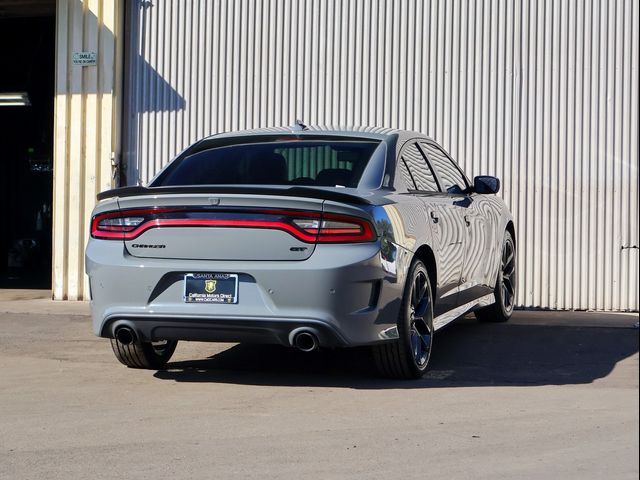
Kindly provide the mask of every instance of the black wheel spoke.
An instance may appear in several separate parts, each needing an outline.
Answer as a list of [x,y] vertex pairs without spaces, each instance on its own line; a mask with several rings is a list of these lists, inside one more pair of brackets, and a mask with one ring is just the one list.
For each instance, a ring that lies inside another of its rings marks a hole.
[[416,319],[411,327],[411,340],[412,348],[415,360],[420,365],[424,364],[428,359],[431,347],[431,331],[423,319]]
[[423,349],[428,352],[430,348],[430,340],[431,342],[430,334],[425,334],[427,335],[419,335],[419,338],[421,342]]
[[419,334],[415,331],[413,330],[411,333],[411,340],[412,350],[413,354],[416,359],[420,357],[421,353],[421,343]]
[[414,285],[411,292],[411,305],[414,309],[418,302],[417,299],[417,291],[416,286],[414,281]]
[[515,284],[514,280],[515,270],[515,252],[513,244],[509,238],[505,243],[502,254],[502,281],[501,290],[503,306],[507,309],[511,308],[513,304],[515,293]]
[[426,280],[423,275],[420,274],[415,278],[411,294],[411,304],[415,311],[422,300],[422,299],[426,290]]
[[514,258],[514,253],[511,249],[507,249],[509,250],[505,264],[507,265],[511,265]]
[[510,282],[508,281],[503,281],[502,292],[503,299],[503,303],[505,307],[509,307],[512,305],[513,293],[513,288]]
[[427,287],[426,279],[422,278],[421,277],[420,285],[418,290],[417,299],[419,305],[423,300],[424,299]]
[[510,295],[512,296],[514,293],[513,284],[512,286],[511,278],[509,277],[505,277],[503,281],[504,284]]
[[421,301],[416,308],[415,313],[414,315],[416,319],[423,319],[425,314],[426,313],[430,303],[428,297],[424,297]]

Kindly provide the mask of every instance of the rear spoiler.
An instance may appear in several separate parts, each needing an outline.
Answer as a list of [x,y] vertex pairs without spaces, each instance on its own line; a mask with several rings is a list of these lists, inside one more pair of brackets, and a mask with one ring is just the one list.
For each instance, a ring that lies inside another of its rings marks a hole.
[[102,192],[97,195],[98,201],[110,198],[149,195],[161,195],[185,193],[221,194],[232,193],[283,196],[289,196],[327,200],[347,203],[367,205],[373,204],[369,200],[361,196],[327,189],[296,186],[287,188],[282,188],[251,186],[226,186],[199,185],[195,186],[174,186],[154,187],[132,186],[117,188]]

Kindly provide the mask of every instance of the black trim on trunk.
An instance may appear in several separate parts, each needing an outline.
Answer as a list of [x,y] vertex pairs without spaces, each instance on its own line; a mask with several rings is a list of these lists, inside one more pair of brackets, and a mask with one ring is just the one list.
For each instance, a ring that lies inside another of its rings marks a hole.
[[280,188],[252,186],[214,186],[199,185],[197,186],[176,186],[154,187],[132,186],[117,188],[102,192],[97,195],[98,201],[110,198],[149,195],[157,195],[182,193],[227,194],[234,194],[232,193],[299,197],[310,198],[366,205],[372,205],[370,201],[360,196],[319,188],[300,187],[300,186]]

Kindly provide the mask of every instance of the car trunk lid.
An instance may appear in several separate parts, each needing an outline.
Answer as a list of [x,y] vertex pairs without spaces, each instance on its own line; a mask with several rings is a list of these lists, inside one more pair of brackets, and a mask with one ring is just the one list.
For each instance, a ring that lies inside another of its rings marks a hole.
[[124,213],[130,231],[122,234],[126,250],[133,257],[208,260],[233,260],[298,261],[307,259],[312,255],[316,245],[316,237],[311,229],[319,223],[324,200],[283,196],[228,194],[166,194],[118,198],[120,219]]

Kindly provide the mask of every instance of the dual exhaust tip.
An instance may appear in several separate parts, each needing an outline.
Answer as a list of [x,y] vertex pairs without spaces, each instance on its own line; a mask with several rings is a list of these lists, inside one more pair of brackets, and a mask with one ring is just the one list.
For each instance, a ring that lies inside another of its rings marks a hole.
[[316,335],[309,331],[304,330],[298,332],[293,335],[292,345],[299,350],[303,352],[311,352],[317,350],[319,346],[318,340]]
[[[303,330],[293,333],[291,343],[294,347],[303,352],[311,352],[317,350],[319,346],[318,338],[312,331]],[[118,342],[124,345],[129,345],[136,342],[137,336],[134,330],[127,326],[121,326],[115,330],[114,335]]]
[[131,328],[127,326],[121,326],[114,331],[114,336],[118,342],[124,345],[129,345],[136,342],[137,337],[135,331]]

